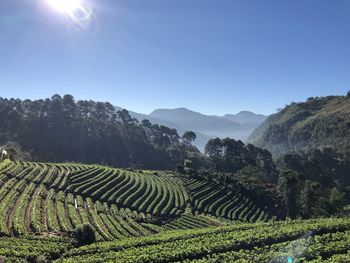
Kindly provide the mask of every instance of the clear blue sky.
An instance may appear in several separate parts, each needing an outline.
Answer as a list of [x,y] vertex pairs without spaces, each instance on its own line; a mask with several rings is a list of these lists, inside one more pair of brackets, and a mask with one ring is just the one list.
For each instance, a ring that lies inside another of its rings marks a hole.
[[208,114],[234,113],[241,110],[250,110],[260,113],[270,113],[292,101],[302,101],[311,96],[322,96],[332,94],[345,94],[350,88],[350,0],[145,0],[86,0],[85,4],[93,8],[93,16],[90,21],[90,25],[81,30],[65,15],[50,8],[44,0],[0,0],[0,97],[45,98],[57,93],[62,94],[69,93],[78,99],[90,99],[106,101],[139,112],[148,113],[156,108],[185,107]]

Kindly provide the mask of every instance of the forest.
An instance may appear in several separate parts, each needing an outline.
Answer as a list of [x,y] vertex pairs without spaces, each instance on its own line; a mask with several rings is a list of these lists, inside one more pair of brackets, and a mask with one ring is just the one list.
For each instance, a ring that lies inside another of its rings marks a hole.
[[[45,161],[54,161],[58,162],[71,161],[87,163],[99,163],[121,167],[131,167],[161,169],[170,169],[181,163],[188,148],[185,138],[181,139],[176,130],[163,126],[153,125],[147,120],[140,123],[135,119],[130,117],[129,113],[125,110],[117,111],[112,104],[92,101],[75,101],[72,95],[54,95],[49,99],[30,101],[32,100],[6,99],[0,98],[0,116],[2,124],[0,128],[0,141],[3,145],[8,142],[16,142],[31,156],[32,160]],[[195,151],[191,146],[190,150]]]

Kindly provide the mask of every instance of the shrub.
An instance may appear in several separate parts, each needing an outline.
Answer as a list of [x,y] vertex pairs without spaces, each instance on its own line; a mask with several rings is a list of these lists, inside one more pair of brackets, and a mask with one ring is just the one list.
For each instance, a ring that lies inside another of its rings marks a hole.
[[96,237],[95,230],[91,225],[87,224],[83,224],[83,225],[78,226],[76,230],[75,231],[75,236],[78,243],[78,245],[87,245],[96,242]]

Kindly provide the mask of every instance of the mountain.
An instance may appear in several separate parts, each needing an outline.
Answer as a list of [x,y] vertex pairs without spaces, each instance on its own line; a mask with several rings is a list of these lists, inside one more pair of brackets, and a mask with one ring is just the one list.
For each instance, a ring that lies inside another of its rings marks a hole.
[[[266,117],[266,116],[246,111],[243,111],[235,115],[231,114],[228,114],[224,116],[207,115],[184,108],[178,108],[176,109],[158,109],[146,116],[153,119],[155,123],[166,124],[167,126],[176,128],[180,134],[186,131],[191,130],[197,134],[197,139],[194,144],[200,149],[203,150],[206,143],[210,138],[220,137],[219,138],[229,137],[245,141],[251,133]],[[129,114],[133,116],[133,112]],[[236,120],[232,119],[236,118]]]
[[345,96],[334,96],[310,98],[305,102],[299,103],[292,103],[276,114],[272,115],[255,130],[248,140],[251,143],[268,150],[275,155],[279,155],[293,151],[306,151],[313,148],[317,148],[321,149],[327,147],[331,148],[338,152],[350,154],[350,95]]
[[[190,129],[188,129],[175,122],[159,118],[154,117],[150,115],[139,113],[132,111],[128,111],[130,115],[131,116],[141,122],[143,120],[148,119],[152,124],[156,124],[174,128],[177,130],[180,135],[184,134],[184,133]],[[200,132],[196,131],[196,135],[197,137],[194,143],[195,146],[202,151],[203,151],[205,146],[209,139],[213,138]],[[119,107],[116,106],[115,109],[118,110],[123,110],[123,108]]]
[[257,114],[249,111],[242,111],[236,114],[227,114],[223,116],[224,118],[241,124],[252,123],[257,123],[259,124],[266,120],[267,116],[261,114]]
[[[177,129],[178,133],[181,135],[185,132],[191,130],[195,132],[197,136],[197,138],[193,144],[203,152],[205,146],[209,139],[218,137],[223,138],[228,137],[241,140],[246,141],[249,136],[267,117],[267,116],[260,114],[256,114],[249,111],[242,111],[236,114],[227,114],[223,116],[207,115],[184,108],[177,108],[175,109],[159,109],[155,110],[149,114],[145,114],[129,111],[130,115],[140,121],[147,119],[152,123],[166,126]],[[122,110],[123,108],[119,107],[115,107],[116,110]]]
[[235,122],[227,120],[223,118],[215,116],[209,116],[196,112],[183,108],[179,108],[177,109],[159,109],[152,112],[149,116],[159,119],[169,121],[175,123],[183,129],[188,130],[196,130],[201,132],[210,136],[215,136],[223,134],[230,134],[234,131],[241,129],[241,125]]

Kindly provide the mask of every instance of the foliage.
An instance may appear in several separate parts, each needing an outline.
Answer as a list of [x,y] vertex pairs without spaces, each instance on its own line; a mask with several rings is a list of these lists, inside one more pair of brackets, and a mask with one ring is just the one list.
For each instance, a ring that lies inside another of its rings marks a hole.
[[288,257],[293,258],[293,262],[348,262],[350,258],[350,224],[349,219],[338,219],[330,218],[328,219],[283,221],[249,224],[238,224],[196,229],[169,231],[150,236],[115,240],[111,242],[100,242],[85,246],[73,248],[69,239],[46,238],[0,238],[0,257],[5,258],[5,262],[32,262],[44,257],[55,262],[183,262],[187,263],[225,262],[287,262]]
[[95,244],[71,250],[63,257],[62,262],[180,262],[287,262],[287,258],[292,256],[295,262],[306,262],[319,259],[326,259],[343,254],[343,258],[349,260],[348,251],[350,247],[350,224],[349,219],[321,219],[317,220],[303,220],[248,224],[241,224],[224,227],[197,229],[198,230],[173,231],[148,237]]
[[0,143],[4,144],[9,141],[17,141],[25,151],[30,151],[36,160],[60,162],[67,160],[88,163],[100,163],[123,167],[138,167],[164,169],[175,168],[177,164],[182,163],[187,151],[198,152],[197,149],[181,142],[177,131],[164,126],[153,125],[147,120],[140,123],[129,115],[126,110],[118,111],[109,103],[90,101],[75,101],[71,95],[60,96],[55,94],[51,99],[39,100],[0,99],[0,117],[2,124],[0,128]]
[[202,213],[210,214],[219,218],[223,218],[245,222],[250,222],[263,221],[271,218],[271,214],[266,208],[264,200],[259,199],[250,192],[240,185],[226,177],[217,177],[210,180],[204,180],[199,177],[197,178],[184,179],[186,188],[187,188],[191,196],[191,204],[192,210]]
[[306,151],[316,148],[316,149],[331,148],[335,151],[350,157],[350,95],[346,96],[334,96],[310,98],[305,102],[299,103],[292,103],[279,112],[270,116],[264,123],[253,132],[248,141],[259,147],[269,150],[273,155],[277,156],[291,152]]
[[[143,227],[135,221],[146,219],[144,214],[136,210],[146,211],[149,206],[153,209],[148,212],[167,216],[174,215],[179,212],[179,208],[185,207],[186,197],[180,185],[162,175],[155,175],[151,178],[147,178],[152,172],[139,173],[128,171],[128,178],[131,183],[136,183],[131,188],[134,193],[127,192],[126,196],[121,193],[115,195],[111,202],[100,202],[101,190],[107,193],[107,189],[96,183],[101,177],[106,176],[111,179],[122,179],[122,176],[113,178],[117,171],[126,171],[91,165],[71,164],[57,164],[22,162],[14,162],[4,161],[0,167],[0,234],[8,236],[27,236],[32,233],[50,235],[53,231],[55,235],[70,236],[82,224],[88,224],[95,231],[97,240],[112,240],[116,238],[145,235],[156,232]],[[68,190],[70,186],[77,182],[74,178],[79,178],[81,182],[80,187],[74,194]],[[90,187],[84,179],[95,177],[95,191]],[[116,199],[125,204],[125,208],[115,207]],[[106,186],[110,186],[117,180],[111,180]],[[85,194],[84,198],[78,193]],[[97,198],[93,201],[91,197]],[[161,193],[160,189],[164,189]]]
[[208,141],[205,148],[205,153],[215,168],[220,171],[229,172],[235,172],[240,170],[250,165],[263,169],[273,176],[275,169],[271,154],[266,150],[261,149],[256,147],[251,144],[246,145],[241,141],[228,138],[222,139],[216,138]]
[[31,158],[31,154],[28,152],[24,151],[20,145],[16,142],[11,141],[7,141],[5,145],[1,146],[0,145],[0,149],[3,149],[7,151],[8,155],[7,157],[12,160],[14,160],[29,161]]
[[5,262],[47,262],[46,260],[56,259],[68,250],[72,248],[72,244],[70,239],[56,238],[30,237],[14,238],[0,237],[0,258],[5,258]]
[[326,148],[321,151],[316,149],[308,151],[307,153],[302,152],[298,154],[286,154],[277,160],[277,166],[280,171],[277,187],[280,196],[284,201],[288,216],[295,217],[300,216],[304,217],[323,216],[340,212],[346,204],[350,202],[348,187],[350,183],[348,175],[350,168],[350,162],[345,157],[334,152],[333,150]]
[[[67,163],[58,164],[52,163],[16,162],[6,161],[0,165],[0,233],[9,236],[21,235],[21,239],[5,237],[0,237],[0,256],[9,262],[48,260],[56,260],[60,262],[194,262],[215,262],[246,261],[253,258],[256,262],[285,261],[287,253],[294,252],[293,256],[303,262],[315,260],[346,260],[350,258],[347,252],[350,248],[350,219],[325,219],[276,221],[271,213],[264,205],[265,200],[257,196],[228,174],[218,172],[206,174],[207,180],[197,174],[179,177],[167,172],[125,169],[116,169],[104,166]],[[320,189],[328,179],[323,177],[319,182],[311,180],[301,172],[307,167],[311,177],[315,178],[310,171],[322,171],[321,167],[313,167],[309,164],[314,156],[323,156],[315,153],[311,159],[305,159],[301,156],[289,156],[278,165],[285,168],[278,180],[279,193],[286,198],[286,206],[290,207],[289,216],[297,216],[296,211],[301,210],[303,217],[318,214],[317,209],[324,209]],[[334,183],[329,191],[329,201],[342,206],[344,197],[342,188]],[[98,242],[71,250],[73,240],[66,238],[58,238],[75,232],[80,245],[92,242],[94,236]],[[225,227],[222,218],[238,220],[233,224]],[[34,238],[30,233],[53,236],[57,238]],[[237,221],[258,223],[238,223]],[[285,251],[286,246],[293,248]],[[178,229],[191,229],[185,231]]]
[[79,245],[88,245],[93,243],[96,242],[96,236],[95,229],[92,228],[91,225],[87,224],[83,224],[83,225],[78,226],[76,230],[75,231],[75,237]]
[[196,138],[197,137],[195,133],[192,131],[188,131],[186,132],[182,135],[181,139],[184,143],[188,145],[192,143]]

